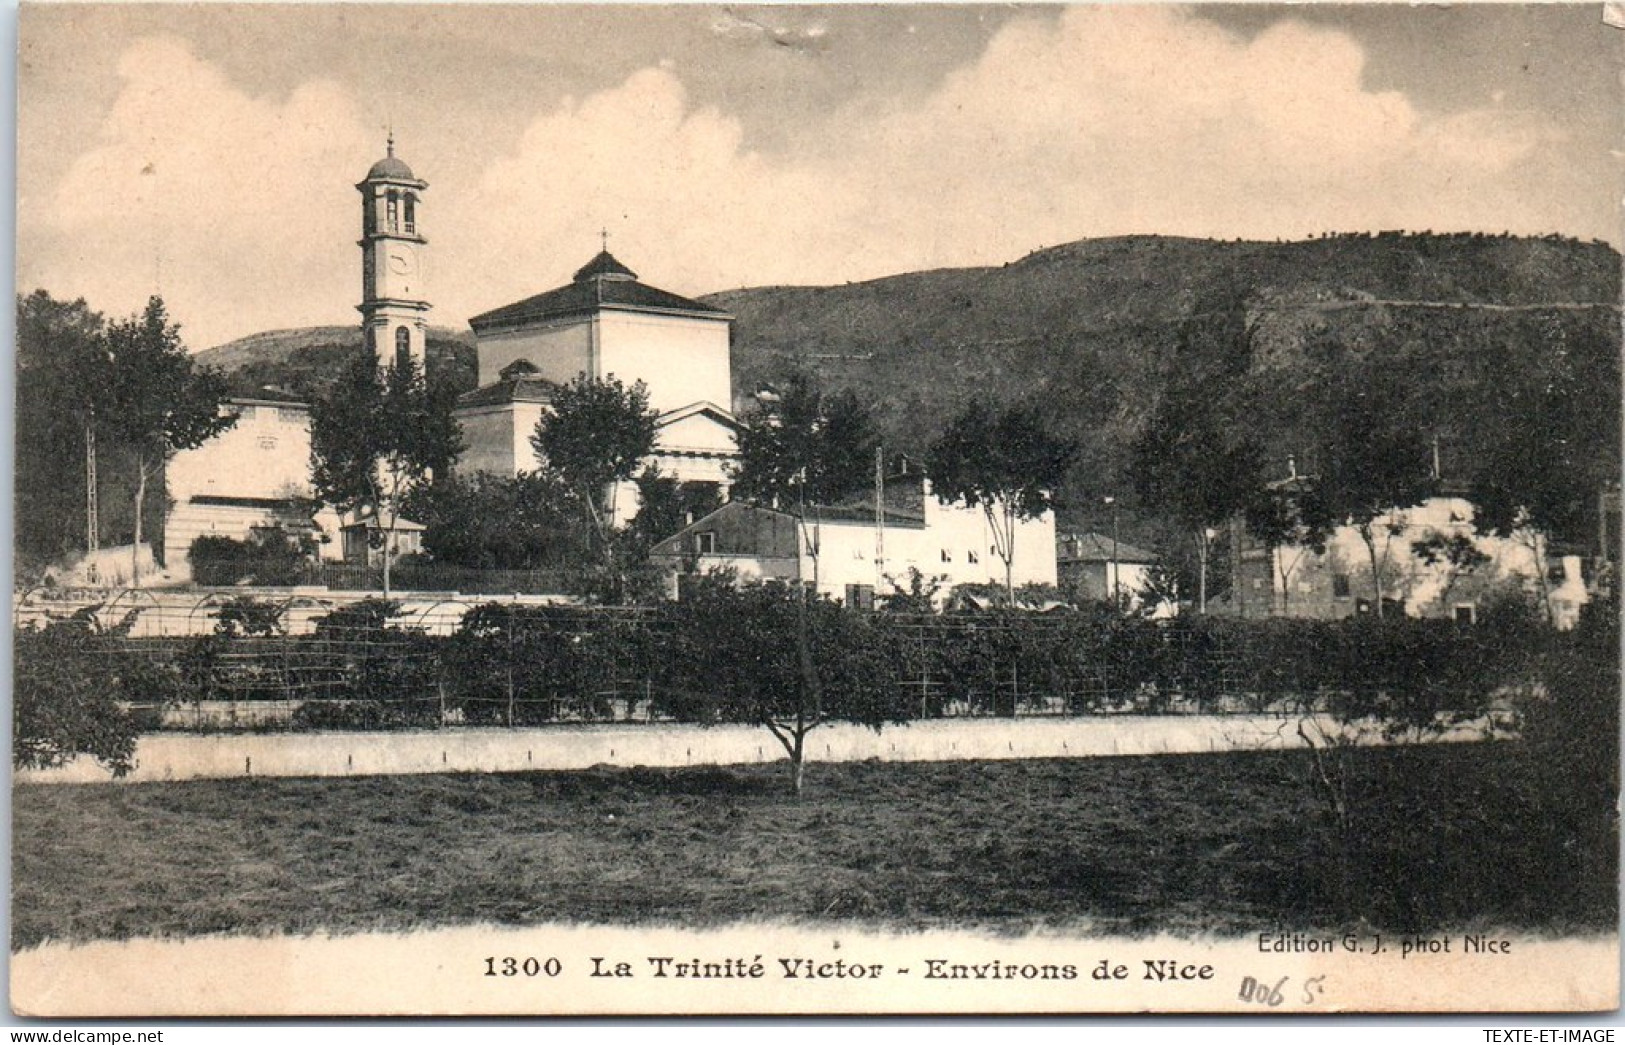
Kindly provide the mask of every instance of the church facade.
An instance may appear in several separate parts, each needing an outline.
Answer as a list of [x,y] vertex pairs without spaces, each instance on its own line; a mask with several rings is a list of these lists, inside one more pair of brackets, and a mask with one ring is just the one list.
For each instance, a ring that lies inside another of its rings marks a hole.
[[[659,420],[655,451],[646,464],[681,482],[709,486],[725,498],[736,451],[737,423],[727,406],[731,399],[731,316],[722,310],[645,284],[606,249],[577,271],[568,283],[474,317],[469,321],[476,337],[479,388],[463,397],[455,410],[467,447],[458,469],[514,475],[541,465],[529,442],[556,388],[581,376],[643,383]],[[617,491],[616,502],[622,520],[636,513],[635,493]]]

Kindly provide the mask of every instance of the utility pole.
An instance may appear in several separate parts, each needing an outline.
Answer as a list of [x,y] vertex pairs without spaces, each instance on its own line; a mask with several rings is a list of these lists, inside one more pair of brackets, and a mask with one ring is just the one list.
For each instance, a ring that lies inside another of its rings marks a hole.
[[1122,612],[1120,589],[1119,540],[1119,519],[1115,495],[1104,498],[1106,505],[1111,508],[1112,530],[1112,545],[1110,565],[1111,575],[1111,595],[1115,612]]
[[885,526],[884,514],[885,510],[884,453],[882,446],[877,445],[875,455],[874,487],[876,540],[875,557],[875,593],[879,592],[884,584]]
[[91,579],[96,579],[94,557],[99,550],[99,530],[97,460],[94,407],[90,407],[85,426],[86,468],[86,550]]

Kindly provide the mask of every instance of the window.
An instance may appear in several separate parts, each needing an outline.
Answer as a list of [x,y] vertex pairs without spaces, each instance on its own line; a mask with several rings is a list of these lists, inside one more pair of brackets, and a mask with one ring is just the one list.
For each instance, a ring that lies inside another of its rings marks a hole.
[[396,327],[395,340],[395,365],[397,369],[405,369],[411,361],[411,337],[409,329],[404,326]]
[[399,230],[399,220],[398,215],[399,207],[398,194],[391,190],[386,197],[386,231],[395,232]]
[[1345,598],[1349,597],[1351,593],[1349,575],[1341,573],[1334,573],[1332,579],[1333,596],[1339,598]]
[[977,564],[979,561],[979,557],[976,551],[968,551],[966,561],[970,564]]
[[1565,565],[1560,559],[1549,563],[1547,570],[1547,577],[1550,582],[1557,584],[1561,584],[1565,582],[1567,578]]
[[942,549],[940,552],[940,558],[943,563],[951,563],[953,560],[950,552],[946,549]]
[[872,610],[874,605],[874,590],[873,585],[865,584],[847,584],[846,589],[846,604],[848,608],[863,610]]
[[695,534],[696,550],[699,554],[713,554],[715,550],[715,532],[707,531]]
[[1475,605],[1468,603],[1464,604],[1457,604],[1454,608],[1453,613],[1455,622],[1459,624],[1472,625],[1475,621]]
[[415,195],[408,193],[404,199],[404,231],[409,234],[415,234]]

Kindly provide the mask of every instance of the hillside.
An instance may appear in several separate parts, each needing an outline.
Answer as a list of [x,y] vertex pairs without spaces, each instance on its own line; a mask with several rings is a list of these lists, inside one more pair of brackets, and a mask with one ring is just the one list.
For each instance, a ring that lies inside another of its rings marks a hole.
[[[1287,366],[1313,338],[1400,344],[1419,382],[1477,386],[1509,376],[1486,371],[1490,358],[1514,367],[1535,364],[1552,318],[1576,328],[1593,381],[1618,404],[1618,311],[1588,306],[1620,301],[1620,256],[1608,245],[1561,239],[1383,234],[1338,236],[1292,243],[1225,242],[1151,237],[1087,240],[1042,251],[1000,267],[929,271],[834,287],[767,287],[714,294],[705,300],[735,313],[735,389],[744,395],[798,367],[814,371],[826,386],[855,388],[877,409],[889,446],[920,451],[951,414],[971,397],[1030,401],[1084,446],[1065,495],[1068,516],[1086,523],[1105,494],[1130,495],[1128,448],[1159,400],[1183,324],[1195,313],[1227,300],[1243,301],[1253,328],[1253,366]],[[1295,441],[1293,432],[1263,433],[1283,458]],[[1617,432],[1603,432],[1602,445],[1617,446]]]
[[[198,364],[215,367],[227,374],[235,396],[286,396],[308,400],[335,376],[348,354],[361,350],[362,336],[359,326],[324,326],[257,333],[195,354]],[[431,326],[426,344],[430,367],[451,366],[456,384],[466,389],[474,387],[476,366],[473,340],[470,332]]]
[[[1252,331],[1250,367],[1278,370],[1288,390],[1311,345],[1333,342],[1389,355],[1415,379],[1432,427],[1452,433],[1444,454],[1451,465],[1468,469],[1477,433],[1494,424],[1497,396],[1520,376],[1535,382],[1559,344],[1563,361],[1599,392],[1578,452],[1592,454],[1602,477],[1618,474],[1619,315],[1621,256],[1608,245],[1557,238],[1382,233],[1345,235],[1288,243],[1226,242],[1145,236],[1081,241],[1036,252],[1004,266],[928,271],[833,287],[763,287],[713,294],[704,300],[736,314],[733,360],[736,407],[747,405],[754,390],[800,367],[816,373],[828,388],[852,388],[876,410],[889,449],[919,452],[957,408],[973,396],[1031,402],[1084,447],[1063,497],[1066,522],[1101,526],[1100,499],[1109,492],[1134,514],[1128,450],[1158,401],[1191,316],[1241,303]],[[199,360],[226,368],[245,395],[268,385],[308,395],[361,340],[355,328],[312,328],[259,334],[200,354]],[[470,335],[437,329],[430,336],[431,361],[451,359],[462,383],[473,385]],[[1301,440],[1278,412],[1262,438],[1282,462]]]

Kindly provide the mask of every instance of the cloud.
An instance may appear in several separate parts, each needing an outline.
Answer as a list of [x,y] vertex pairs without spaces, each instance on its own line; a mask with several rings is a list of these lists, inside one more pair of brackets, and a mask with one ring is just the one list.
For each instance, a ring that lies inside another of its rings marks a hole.
[[533,121],[511,151],[492,160],[469,198],[442,200],[440,241],[447,246],[447,265],[456,265],[485,296],[484,308],[554,285],[597,250],[600,228],[609,229],[612,250],[654,283],[693,293],[785,278],[808,270],[835,279],[829,263],[808,268],[806,253],[822,259],[841,252],[839,238],[854,221],[851,200],[815,170],[770,160],[745,148],[740,123],[717,110],[692,106],[680,80],[665,68],[638,71],[619,86],[579,99],[569,99]]
[[222,332],[241,333],[333,315],[360,285],[353,253],[330,249],[357,237],[357,196],[348,182],[331,176],[377,148],[362,129],[354,101],[342,87],[326,80],[304,83],[284,98],[253,98],[231,85],[217,67],[197,58],[186,43],[169,36],[134,41],[117,66],[122,86],[94,144],[76,159],[43,209],[57,243],[72,244],[66,255],[36,259],[41,281],[48,287],[71,286],[100,308],[115,313],[135,310],[153,289],[161,289],[175,315],[186,320],[194,347],[203,347]]
[[[1233,238],[1297,237],[1333,229],[1392,228],[1562,230],[1579,187],[1566,182],[1562,137],[1537,115],[1501,107],[1426,113],[1401,92],[1368,87],[1363,49],[1348,34],[1287,19],[1249,38],[1179,8],[1132,6],[1067,8],[1009,20],[976,59],[905,102],[862,95],[800,128],[773,152],[753,147],[737,117],[695,101],[669,62],[574,97],[542,101],[518,133],[446,83],[436,104],[459,115],[436,130],[417,129],[406,159],[432,183],[425,204],[435,322],[459,326],[469,315],[557,285],[598,249],[598,230],[608,228],[614,252],[651,282],[689,295],[750,284],[843,282],[925,267],[1000,263],[1039,247],[1084,237],[1142,232]],[[81,294],[106,311],[131,311],[151,289],[155,244],[162,254],[162,289],[200,346],[257,330],[313,322],[352,322],[359,289],[355,182],[379,149],[348,87],[317,79],[276,97],[248,94],[176,38],[137,40],[119,62],[120,90],[99,134],[30,223],[21,273],[58,293]],[[745,40],[792,30],[718,14],[714,35]],[[816,25],[793,31],[831,47]]]

